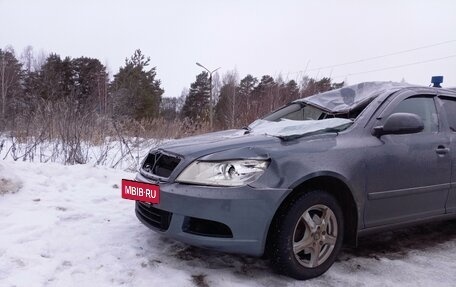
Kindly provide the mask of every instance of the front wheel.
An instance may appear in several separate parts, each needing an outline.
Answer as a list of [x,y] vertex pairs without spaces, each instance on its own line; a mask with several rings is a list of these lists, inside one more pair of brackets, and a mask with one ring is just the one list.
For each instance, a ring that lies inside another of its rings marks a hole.
[[309,279],[320,275],[327,271],[334,262],[342,246],[344,231],[343,213],[336,199],[330,194],[324,191],[314,190],[304,194],[291,202],[287,209],[280,214],[277,220],[272,234],[274,243],[270,251],[271,255],[271,259],[274,269],[280,273],[300,280]]

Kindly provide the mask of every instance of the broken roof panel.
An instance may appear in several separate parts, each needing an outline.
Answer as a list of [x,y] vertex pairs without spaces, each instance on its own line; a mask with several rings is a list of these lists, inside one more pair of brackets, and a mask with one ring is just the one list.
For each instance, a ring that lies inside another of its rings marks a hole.
[[297,100],[296,102],[303,102],[323,109],[335,113],[343,113],[348,112],[371,100],[376,97],[381,93],[387,90],[391,90],[393,92],[407,85],[391,82],[367,82],[345,87],[314,95],[309,97]]

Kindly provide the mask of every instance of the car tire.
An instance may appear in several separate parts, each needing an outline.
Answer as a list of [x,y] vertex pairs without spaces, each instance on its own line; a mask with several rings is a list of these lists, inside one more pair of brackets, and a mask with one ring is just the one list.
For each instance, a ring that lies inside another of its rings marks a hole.
[[309,279],[320,275],[327,271],[334,262],[341,248],[344,235],[344,222],[342,209],[335,197],[325,191],[319,190],[313,190],[294,198],[288,206],[277,217],[271,234],[272,244],[269,251],[269,255],[272,265],[276,272],[301,280]]

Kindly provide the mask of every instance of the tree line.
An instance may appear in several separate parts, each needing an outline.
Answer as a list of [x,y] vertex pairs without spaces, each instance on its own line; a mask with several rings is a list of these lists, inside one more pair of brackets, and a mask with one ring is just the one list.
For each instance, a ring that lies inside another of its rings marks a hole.
[[[212,103],[214,112],[214,129],[221,129],[241,127],[290,101],[343,86],[344,83],[333,83],[330,78],[313,79],[305,76],[298,80],[285,80],[280,76],[275,77],[264,75],[258,78],[249,74],[240,79],[236,71],[229,71],[222,75],[214,75],[212,86],[209,80],[209,74],[204,71],[197,75],[194,82],[177,97],[163,97],[164,91],[156,72],[157,67],[151,66],[150,59],[139,50],[134,52],[110,79],[106,67],[97,59],[87,57],[69,58],[53,53],[47,54],[35,54],[33,48],[29,46],[18,56],[11,46],[0,50],[0,130],[37,136],[46,134],[47,137],[76,141],[99,134],[95,128],[117,132],[134,129],[134,135],[140,136],[144,134],[151,136],[164,130],[174,130],[174,133],[154,136],[173,137],[208,131],[209,111]],[[211,103],[211,86],[213,98]]]

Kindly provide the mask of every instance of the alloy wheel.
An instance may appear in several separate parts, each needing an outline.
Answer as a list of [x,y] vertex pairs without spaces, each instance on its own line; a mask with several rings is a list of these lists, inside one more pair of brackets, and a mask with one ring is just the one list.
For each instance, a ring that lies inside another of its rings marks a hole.
[[296,260],[303,266],[309,268],[314,268],[324,263],[332,253],[336,245],[338,233],[338,226],[336,217],[333,211],[326,205],[319,204],[310,207],[301,215],[296,224],[293,235],[293,250]]

